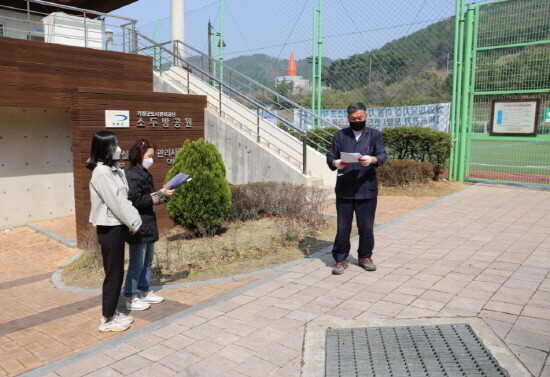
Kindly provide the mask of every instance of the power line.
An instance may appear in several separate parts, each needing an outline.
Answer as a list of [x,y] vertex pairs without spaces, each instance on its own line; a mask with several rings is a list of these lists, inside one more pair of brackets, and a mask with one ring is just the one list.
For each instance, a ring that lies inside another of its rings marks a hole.
[[[280,57],[283,51],[284,47],[288,45],[288,42],[290,38],[297,26],[299,22],[299,21],[303,14],[309,1],[310,0],[305,0],[303,7],[286,39],[285,43],[281,46],[281,49],[276,59],[280,59]],[[275,59],[274,62],[270,70],[267,75],[268,79],[270,77],[275,67],[276,61]]]
[[[364,30],[346,33],[325,35],[323,38],[326,39],[335,38],[359,34],[375,32],[388,30],[401,28],[401,27],[418,25],[426,23],[438,22],[443,20],[447,18],[440,18],[436,19],[425,20],[417,22],[397,25],[388,27],[371,29]],[[236,51],[226,54],[231,55],[242,53],[252,52],[257,51],[289,45],[307,42],[311,42],[313,40],[310,38],[306,39],[296,41],[259,47]]]
[[269,49],[272,48],[280,47],[284,47],[290,45],[307,42],[311,42],[311,37],[310,39],[306,39],[292,42],[288,42],[286,43],[267,46],[260,47],[252,49],[246,50],[241,50],[229,53],[226,55],[233,55],[243,53],[252,52]]
[[210,7],[210,6],[218,4],[218,1],[215,1],[211,3],[195,9],[185,12],[186,14],[201,10],[205,8]]
[[250,46],[244,35],[244,34],[240,28],[239,24],[237,21],[228,5],[229,5],[229,0],[228,2],[227,0],[226,5],[228,12],[233,20],[233,21],[236,26],[237,30],[241,36],[241,37],[245,43],[248,49],[250,49]]
[[[406,81],[404,84],[391,99],[390,102],[392,101],[400,95],[407,86]],[[416,15],[413,21],[413,22],[416,21],[416,20],[424,8],[426,4],[427,0],[424,0],[423,4],[422,5]],[[405,35],[408,35],[412,27],[413,26],[410,26]]]
[[[343,1],[339,0],[338,1],[347,14],[353,23],[355,28],[358,29],[359,29],[353,17],[345,6],[342,2]],[[384,73],[388,71],[385,66],[381,63],[375,53],[371,55],[375,58],[373,59],[378,61],[378,65],[384,70]],[[387,75],[392,83],[395,84],[395,82],[389,74],[387,74]],[[361,35],[362,36],[363,36],[362,32]]]

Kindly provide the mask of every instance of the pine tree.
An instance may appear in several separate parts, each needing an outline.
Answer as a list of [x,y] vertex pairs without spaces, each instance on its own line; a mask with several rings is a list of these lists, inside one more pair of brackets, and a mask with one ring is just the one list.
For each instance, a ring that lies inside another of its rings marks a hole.
[[219,228],[223,220],[229,216],[231,205],[231,192],[226,179],[225,167],[221,156],[214,145],[203,140],[203,138],[193,142],[187,140],[176,156],[173,166],[167,174],[166,182],[181,171],[191,176],[192,180],[177,189],[167,206],[170,217],[178,224],[204,235],[213,235]]

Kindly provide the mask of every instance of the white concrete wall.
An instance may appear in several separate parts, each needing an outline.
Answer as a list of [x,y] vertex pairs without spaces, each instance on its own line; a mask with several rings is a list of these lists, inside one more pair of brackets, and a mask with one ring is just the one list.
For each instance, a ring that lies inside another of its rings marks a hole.
[[[27,20],[27,14],[23,12],[18,12],[0,8],[0,24],[3,24],[3,36],[20,39],[27,39],[29,29],[31,31],[32,35],[43,36],[43,33],[33,30],[38,29],[43,30],[42,16],[30,14],[30,24]],[[26,6],[25,2],[21,2],[22,6]]]
[[226,169],[226,175],[229,182],[233,184],[243,184],[255,182],[266,181],[288,182],[300,185],[308,185],[308,177],[302,174],[300,170],[290,165],[282,159],[257,143],[251,142],[250,138],[237,129],[233,127],[210,110],[205,109],[205,139],[215,145],[222,156]]
[[100,20],[70,15],[63,12],[54,12],[43,18],[45,43],[53,43],[79,47],[86,47],[98,49],[103,49],[103,21]]
[[[243,134],[248,136],[253,142],[257,142],[257,127],[258,123],[257,116],[255,111],[232,99],[227,95],[222,93],[221,100],[219,91],[181,68],[175,67],[168,71],[155,75],[155,90],[162,91],[177,90],[182,93],[202,94],[207,96],[209,109],[215,114],[220,115],[220,101],[222,116],[226,123],[240,130]],[[260,118],[260,139],[262,145],[276,155],[287,161],[293,167],[301,171],[303,143],[278,127]],[[307,146],[307,172],[310,178],[322,179],[322,184],[330,186],[336,185],[336,173],[332,172],[326,165],[325,156],[311,148]]]
[[71,145],[70,116],[68,109],[27,107],[0,107],[0,228],[6,228],[47,219],[74,215],[74,198]]

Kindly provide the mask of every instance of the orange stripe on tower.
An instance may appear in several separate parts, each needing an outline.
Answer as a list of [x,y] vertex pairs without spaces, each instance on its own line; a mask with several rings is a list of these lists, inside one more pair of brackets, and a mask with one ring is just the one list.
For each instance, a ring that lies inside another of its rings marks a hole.
[[287,76],[297,76],[297,69],[296,65],[295,58],[293,51],[291,51],[290,56],[288,68]]

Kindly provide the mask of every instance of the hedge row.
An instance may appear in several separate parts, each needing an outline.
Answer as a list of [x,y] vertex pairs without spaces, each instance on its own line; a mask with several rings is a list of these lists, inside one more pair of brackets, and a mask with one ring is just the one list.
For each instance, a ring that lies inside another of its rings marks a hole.
[[[386,128],[381,131],[384,137],[385,144],[387,153],[390,159],[403,160],[412,160],[422,162],[429,162],[433,164],[433,178],[436,179],[447,165],[450,154],[451,146],[451,139],[448,133],[421,127],[397,127],[393,128]],[[319,151],[325,150],[329,148],[332,137],[339,129],[334,127],[319,129],[307,131],[308,144],[313,148]]]

